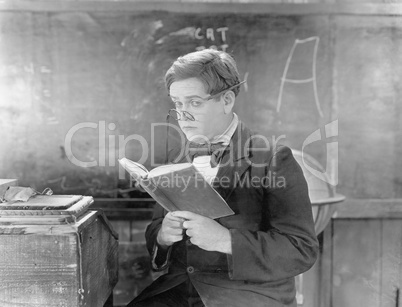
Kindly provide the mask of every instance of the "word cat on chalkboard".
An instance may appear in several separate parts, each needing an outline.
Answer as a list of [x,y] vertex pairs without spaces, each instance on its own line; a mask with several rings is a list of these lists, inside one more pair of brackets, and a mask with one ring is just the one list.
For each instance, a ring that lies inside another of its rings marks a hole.
[[[202,50],[208,48],[214,49],[218,49],[224,51],[226,51],[229,46],[226,42],[227,42],[226,33],[229,29],[228,27],[220,27],[215,29],[213,28],[207,28],[204,34],[202,29],[198,28],[195,30],[194,37],[199,40],[203,40],[205,37],[208,41],[209,39],[213,44],[206,47],[207,46],[200,46],[196,47],[196,50]],[[220,45],[216,45],[215,41],[219,42],[219,38],[220,36],[221,43]],[[218,36],[217,38],[215,37]]]

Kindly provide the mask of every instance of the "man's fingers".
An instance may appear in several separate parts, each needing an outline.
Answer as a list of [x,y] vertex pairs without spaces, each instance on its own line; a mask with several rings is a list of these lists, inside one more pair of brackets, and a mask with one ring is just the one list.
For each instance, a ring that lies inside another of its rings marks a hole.
[[171,212],[171,213],[173,216],[182,218],[188,220],[193,220],[201,217],[203,216],[187,211],[173,211],[175,212]]
[[181,229],[183,228],[182,225],[183,222],[181,221],[170,221],[166,223],[166,225],[168,228],[177,229]]
[[173,212],[168,212],[165,217],[166,218],[173,221],[178,221],[180,222],[184,220],[183,218],[173,215]]
[[182,228],[171,228],[169,232],[169,234],[174,236],[177,235],[182,235],[183,231]]
[[172,242],[177,242],[182,240],[183,239],[183,235],[174,235],[173,237],[173,235],[170,237]]
[[191,238],[194,234],[192,230],[190,229],[186,229],[188,230],[185,230],[186,235]]
[[186,220],[188,221],[184,221],[182,224],[182,228],[187,229],[193,228],[195,224],[193,221]]

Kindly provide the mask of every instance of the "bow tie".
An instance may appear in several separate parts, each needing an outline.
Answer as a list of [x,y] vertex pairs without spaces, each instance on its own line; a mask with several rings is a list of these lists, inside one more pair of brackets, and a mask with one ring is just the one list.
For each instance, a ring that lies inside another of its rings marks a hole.
[[209,155],[211,156],[211,167],[216,167],[219,163],[222,157],[223,153],[227,150],[227,146],[222,143],[216,143],[212,144],[208,143],[206,144],[202,144],[191,142],[189,142],[188,147],[188,153],[192,160],[196,157],[198,156]]

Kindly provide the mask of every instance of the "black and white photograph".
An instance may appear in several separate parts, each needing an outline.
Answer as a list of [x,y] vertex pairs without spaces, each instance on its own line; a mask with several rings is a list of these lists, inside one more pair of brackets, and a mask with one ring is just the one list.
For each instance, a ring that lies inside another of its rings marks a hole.
[[0,307],[402,307],[402,99],[402,2],[395,0],[1,0],[0,5]]

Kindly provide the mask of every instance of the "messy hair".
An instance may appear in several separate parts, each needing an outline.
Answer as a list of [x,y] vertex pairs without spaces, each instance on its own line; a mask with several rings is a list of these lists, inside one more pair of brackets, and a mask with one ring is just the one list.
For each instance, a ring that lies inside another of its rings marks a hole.
[[[204,49],[204,50],[193,52],[179,57],[168,70],[165,76],[165,82],[168,92],[170,92],[170,87],[173,82],[191,78],[197,78],[205,85],[206,92],[212,95],[216,94],[240,83],[236,62],[232,56],[225,52],[211,49]],[[238,95],[240,88],[236,87],[232,89],[236,97]]]

